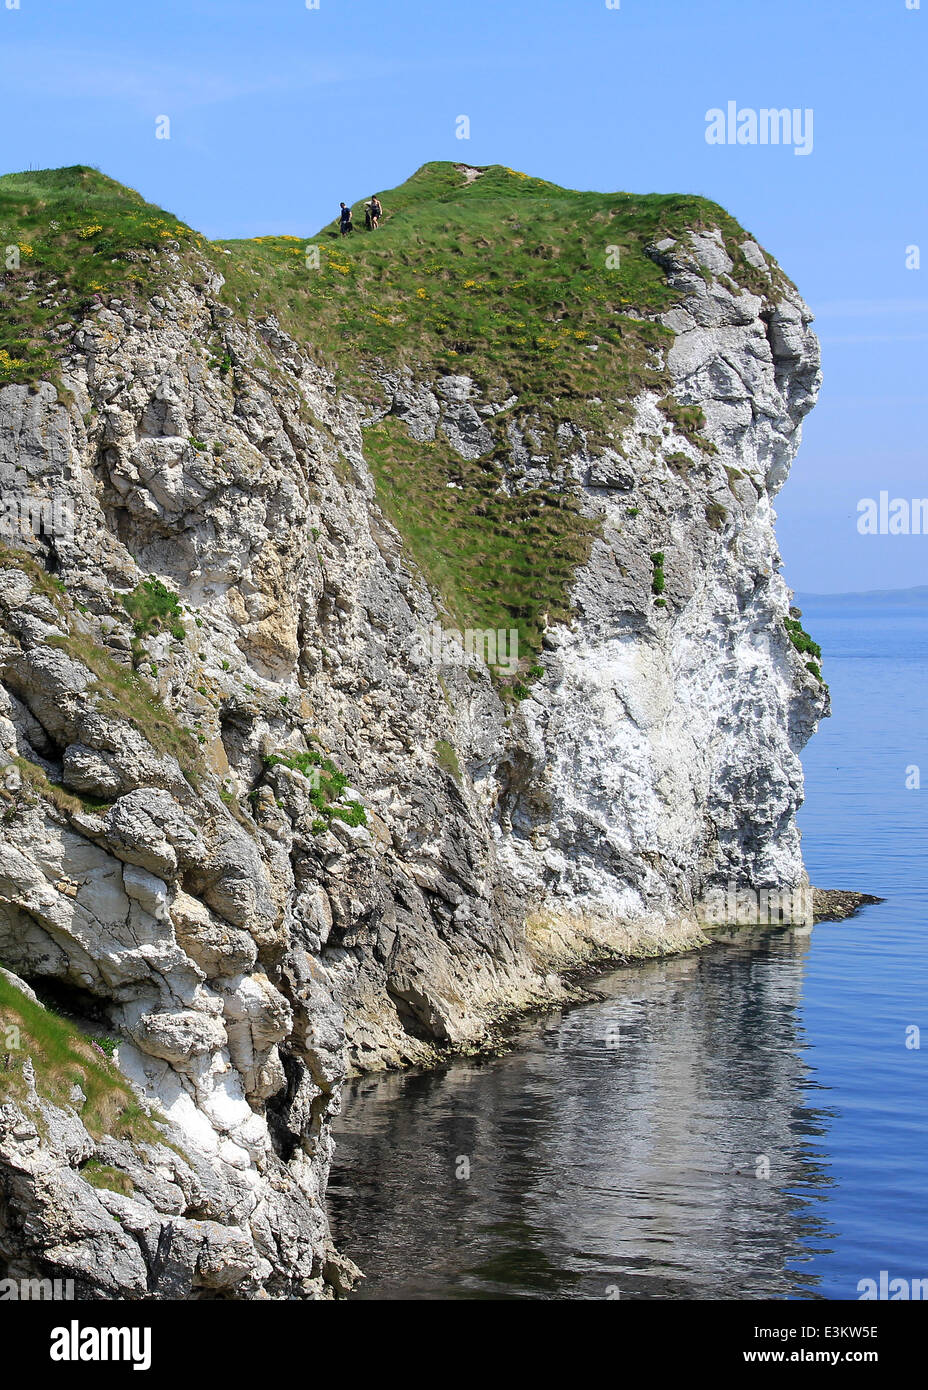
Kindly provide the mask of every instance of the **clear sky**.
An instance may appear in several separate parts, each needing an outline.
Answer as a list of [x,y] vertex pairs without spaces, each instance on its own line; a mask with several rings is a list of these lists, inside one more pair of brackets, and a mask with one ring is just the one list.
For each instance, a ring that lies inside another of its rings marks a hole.
[[[313,234],[345,202],[394,186],[431,158],[505,164],[577,189],[699,192],[725,205],[781,263],[814,309],[823,346],[825,386],[778,509],[785,574],[796,589],[831,591],[928,583],[928,536],[859,536],[856,525],[859,498],[928,496],[925,423],[928,392],[928,183],[926,177],[928,2],[879,0],[624,0],[613,10],[605,0],[320,0],[317,10],[298,0],[22,0],[0,0],[3,168],[8,171],[83,163],[96,165],[212,237],[273,233]],[[706,144],[706,112],[733,101],[740,107],[813,109],[813,151],[800,156],[790,146]],[[906,247],[920,245],[924,269],[906,270]],[[170,140],[155,139],[157,117],[170,117]],[[470,117],[470,140],[454,136],[460,115]]]

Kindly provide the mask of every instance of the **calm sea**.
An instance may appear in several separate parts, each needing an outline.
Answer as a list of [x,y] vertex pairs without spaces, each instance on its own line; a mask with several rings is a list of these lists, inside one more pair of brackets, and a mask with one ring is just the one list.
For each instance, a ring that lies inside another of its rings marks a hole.
[[[438,1072],[365,1078],[346,1093],[329,1198],[337,1243],[369,1276],[354,1297],[436,1299],[537,1298],[855,1298],[862,1278],[928,1278],[928,899],[924,871],[928,832],[928,607],[805,599],[803,624],[822,645],[835,710],[805,752],[807,802],[801,816],[807,865],[816,885],[859,889],[888,899],[843,924],[819,924],[810,935],[788,931],[741,933],[690,956],[618,970],[596,983],[604,999],[524,1024],[509,1054],[482,1062],[460,1061]],[[920,768],[925,789],[905,786],[913,766]]]

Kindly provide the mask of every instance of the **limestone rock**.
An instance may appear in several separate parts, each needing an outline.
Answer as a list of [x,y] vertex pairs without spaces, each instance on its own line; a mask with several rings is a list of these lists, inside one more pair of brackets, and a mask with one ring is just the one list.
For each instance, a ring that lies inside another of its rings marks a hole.
[[[81,1298],[322,1298],[344,1293],[355,1273],[332,1249],[323,1204],[332,1146],[328,1127],[346,1071],[431,1061],[449,1048],[481,1044],[502,1012],[565,999],[562,971],[595,959],[698,945],[692,906],[712,883],[800,884],[804,877],[795,814],[803,796],[799,751],[827,707],[827,693],[789,641],[772,511],[820,383],[810,312],[753,241],[740,246],[750,286],[711,225],[648,249],[678,297],[661,319],[674,338],[662,357],[671,401],[644,389],[629,403],[623,438],[598,442],[565,398],[553,440],[543,438],[509,386],[382,365],[378,417],[395,414],[418,442],[445,441],[465,462],[498,451],[506,489],[569,490],[597,534],[572,583],[573,620],[549,623],[530,698],[504,706],[484,662],[439,665],[423,644],[440,609],[378,504],[361,431],[372,419],[273,318],[240,320],[221,302],[211,266],[192,278],[175,257],[173,281],[145,306],[94,306],[69,339],[64,366],[67,405],[51,384],[0,387],[0,488],[52,488],[73,507],[74,531],[56,541],[53,570],[64,590],[36,580],[53,558],[34,536],[0,565],[0,956],[30,992],[64,998],[88,1035],[106,1033],[153,1129],[144,1140],[92,1133],[79,1087],[52,1103],[34,1066],[22,1067],[24,1095],[0,1096],[0,1262],[23,1277],[75,1277]],[[179,596],[181,630],[134,634],[123,600],[151,575]],[[322,757],[336,765],[366,816],[322,814],[312,776]],[[655,551],[664,554],[664,605],[652,593]],[[680,409],[699,406],[704,421],[695,436]],[[218,351],[236,365],[228,376],[211,366]]]

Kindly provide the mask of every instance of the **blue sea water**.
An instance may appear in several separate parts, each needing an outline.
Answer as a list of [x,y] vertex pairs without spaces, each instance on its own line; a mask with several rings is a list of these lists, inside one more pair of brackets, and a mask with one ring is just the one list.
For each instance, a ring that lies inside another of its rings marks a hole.
[[[805,859],[812,881],[821,886],[856,888],[887,899],[845,923],[824,923],[815,928],[804,977],[800,1009],[810,1080],[833,1114],[820,1153],[829,1184],[825,1207],[832,1238],[804,1264],[827,1298],[855,1297],[857,1281],[888,1269],[890,1277],[928,1278],[928,766],[928,605],[882,603],[862,605],[808,598],[803,601],[803,624],[823,647],[834,711],[805,750],[806,803],[800,815]],[[920,1028],[922,1048],[906,1047],[907,1029]],[[917,768],[922,787],[910,786]]]
[[[330,1209],[338,1245],[367,1272],[356,1297],[380,1299],[592,1298],[855,1299],[862,1279],[928,1279],[928,901],[925,873],[928,812],[928,606],[805,599],[802,623],[823,646],[834,711],[805,752],[807,800],[801,815],[806,862],[815,885],[860,890],[887,899],[843,923],[820,923],[811,934],[791,930],[739,932],[700,952],[615,971],[597,982],[601,1000],[523,1024],[511,1053],[482,1061],[463,1059],[440,1071],[364,1078],[347,1092],[330,1192]],[[906,787],[913,766],[920,768],[925,788]]]

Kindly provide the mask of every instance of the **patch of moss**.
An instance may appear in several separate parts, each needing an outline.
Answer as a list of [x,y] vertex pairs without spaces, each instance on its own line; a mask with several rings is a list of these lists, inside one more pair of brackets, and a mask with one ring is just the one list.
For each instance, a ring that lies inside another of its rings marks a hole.
[[821,648],[802,627],[801,621],[788,616],[783,621],[790,640],[794,648],[801,654],[807,654],[814,657],[816,661],[820,661],[822,656]]
[[[40,797],[51,803],[64,813],[74,815],[87,812],[98,814],[109,809],[111,802],[89,798],[70,791],[60,783],[52,781],[41,766],[17,755],[12,761],[20,771],[24,784]],[[1,819],[6,823],[13,819],[19,809],[21,792],[12,791],[6,788],[0,788],[0,796],[6,804]]]
[[705,514],[707,522],[712,529],[717,531],[721,529],[727,520],[728,516],[728,512],[722,504],[715,501],[710,501],[705,508]]
[[132,619],[135,635],[139,638],[166,629],[178,640],[183,640],[186,635],[181,619],[182,611],[178,596],[153,575],[144,580],[130,593],[122,597],[122,602]]
[[439,739],[435,744],[436,759],[439,767],[456,781],[461,783],[461,771],[460,764],[456,750],[447,740]]
[[345,805],[336,805],[349,782],[348,776],[338,770],[333,762],[315,749],[284,755],[268,755],[262,761],[269,770],[279,765],[299,772],[311,781],[309,799],[321,814],[323,830],[333,818],[339,819],[352,826],[364,825],[368,821],[363,806],[354,799]]
[[116,1168],[93,1159],[84,1163],[79,1170],[80,1176],[92,1186],[99,1189],[111,1190],[126,1196],[131,1197],[134,1193],[134,1183],[128,1174]]
[[0,568],[15,568],[23,572],[30,580],[33,590],[48,598],[61,613],[66,611],[67,590],[63,581],[56,575],[48,573],[28,552],[0,542]]
[[705,417],[701,407],[697,405],[684,405],[668,395],[658,402],[658,407],[662,413],[689,442],[706,453],[713,454],[718,452],[715,444],[703,436],[700,432],[705,426]]

